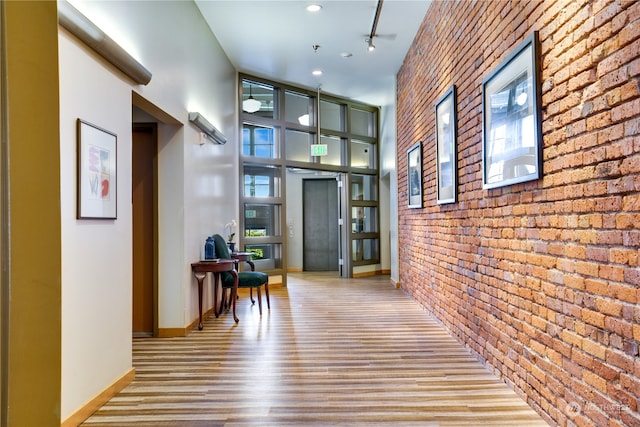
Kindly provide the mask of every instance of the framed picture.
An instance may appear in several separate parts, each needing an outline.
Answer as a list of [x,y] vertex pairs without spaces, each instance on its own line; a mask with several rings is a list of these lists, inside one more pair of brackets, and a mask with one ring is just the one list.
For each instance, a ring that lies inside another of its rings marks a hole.
[[437,163],[436,167],[437,187],[437,204],[455,203],[457,198],[457,139],[456,88],[454,84],[436,103],[435,109],[436,117],[436,153]]
[[408,149],[407,154],[407,166],[408,188],[408,208],[422,208],[422,143],[418,142]]
[[78,148],[77,163],[77,219],[117,219],[117,135],[78,118],[77,123],[77,144]]
[[483,188],[494,188],[537,179],[541,177],[541,153],[542,141],[540,101],[541,97],[539,76],[540,68],[538,33],[534,32],[489,75],[482,81],[483,123]]

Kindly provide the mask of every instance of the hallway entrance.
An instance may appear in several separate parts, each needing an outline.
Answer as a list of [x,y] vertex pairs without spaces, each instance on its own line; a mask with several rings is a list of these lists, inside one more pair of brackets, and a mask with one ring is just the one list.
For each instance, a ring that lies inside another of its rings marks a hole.
[[155,319],[156,258],[155,254],[156,248],[157,174],[156,168],[157,146],[157,125],[152,123],[138,125],[134,124],[132,134],[132,172],[133,246],[132,250],[133,256],[133,315],[132,330],[134,335],[153,335]]

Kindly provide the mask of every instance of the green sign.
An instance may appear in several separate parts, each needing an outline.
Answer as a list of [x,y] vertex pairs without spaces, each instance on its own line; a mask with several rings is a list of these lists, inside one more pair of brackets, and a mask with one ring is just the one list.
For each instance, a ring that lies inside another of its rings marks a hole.
[[329,153],[328,152],[327,144],[315,144],[311,145],[311,155],[314,156],[325,156]]

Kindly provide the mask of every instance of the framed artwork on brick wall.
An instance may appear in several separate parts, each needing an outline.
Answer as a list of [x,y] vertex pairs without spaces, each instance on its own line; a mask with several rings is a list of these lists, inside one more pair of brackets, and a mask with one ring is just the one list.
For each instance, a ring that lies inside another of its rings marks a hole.
[[542,133],[541,129],[540,57],[539,50],[538,33],[534,32],[493,71],[482,81],[483,121],[483,188],[490,189],[533,180],[540,178],[542,169],[541,162]]
[[437,163],[436,167],[437,195],[437,204],[455,203],[457,198],[457,127],[456,104],[456,88],[454,84],[436,103],[435,107],[436,119],[436,155]]
[[408,202],[408,208],[422,208],[422,143],[418,142],[409,148],[407,152]]

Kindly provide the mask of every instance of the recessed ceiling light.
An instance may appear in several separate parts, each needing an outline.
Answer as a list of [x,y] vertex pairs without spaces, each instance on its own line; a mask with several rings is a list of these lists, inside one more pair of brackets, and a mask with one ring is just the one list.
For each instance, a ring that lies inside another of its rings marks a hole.
[[319,4],[311,4],[307,6],[306,9],[309,12],[317,12],[321,10],[322,8],[323,7]]
[[316,69],[317,70],[313,70],[312,73],[315,76],[319,76],[323,74],[322,70]]

